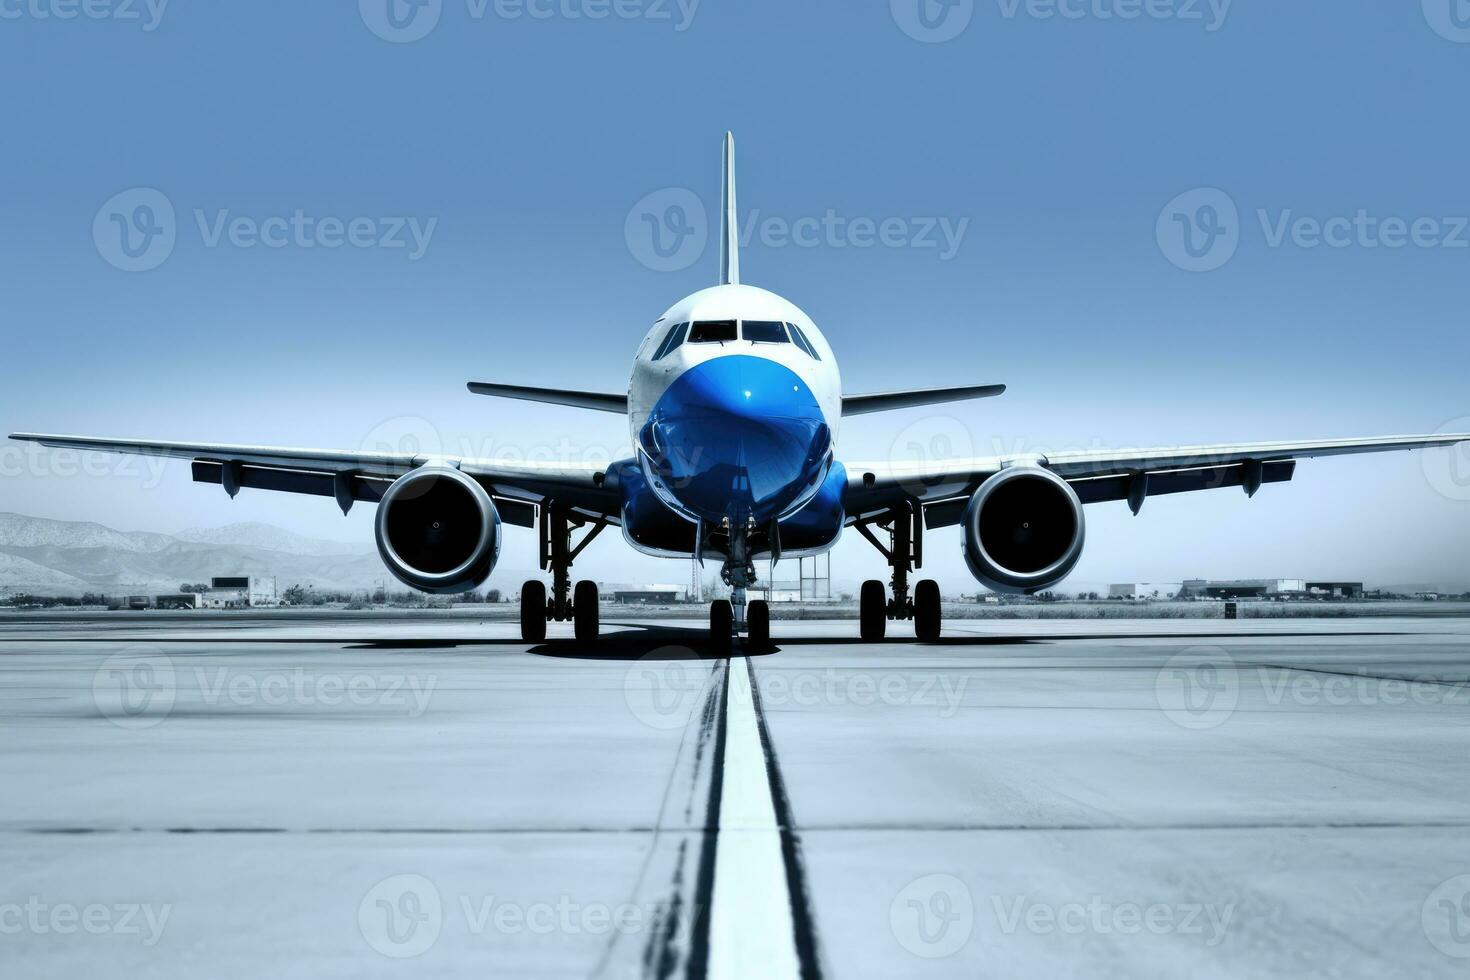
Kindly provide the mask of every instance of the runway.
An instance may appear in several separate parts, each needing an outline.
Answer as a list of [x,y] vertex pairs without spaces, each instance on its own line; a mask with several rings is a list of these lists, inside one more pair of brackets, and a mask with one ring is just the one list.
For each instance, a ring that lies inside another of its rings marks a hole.
[[702,632],[689,624],[612,619],[598,651],[577,647],[566,626],[529,648],[509,623],[403,619],[130,619],[114,615],[0,620],[0,971],[9,976],[460,977],[1452,976],[1464,972],[1470,939],[1470,619],[978,621],[948,623],[941,643],[858,643],[855,622],[777,621],[777,651],[722,661],[700,656]]

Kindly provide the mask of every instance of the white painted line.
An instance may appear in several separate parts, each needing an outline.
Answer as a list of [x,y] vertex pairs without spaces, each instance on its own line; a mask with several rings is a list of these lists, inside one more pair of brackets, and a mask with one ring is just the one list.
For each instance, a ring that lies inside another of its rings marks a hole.
[[801,977],[780,835],[751,689],[751,669],[746,660],[731,660],[725,709],[727,726],[710,928],[708,976],[714,980],[782,980]]

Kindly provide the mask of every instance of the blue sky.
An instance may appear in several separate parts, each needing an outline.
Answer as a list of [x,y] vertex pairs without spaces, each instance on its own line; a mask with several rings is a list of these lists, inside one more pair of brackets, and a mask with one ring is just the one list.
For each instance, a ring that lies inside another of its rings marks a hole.
[[[404,0],[344,3],[165,4],[8,0],[0,4],[0,77],[8,94],[0,168],[0,315],[7,365],[0,428],[349,447],[410,434],[483,453],[615,454],[628,440],[617,417],[471,397],[469,378],[622,389],[634,346],[664,307],[715,278],[716,249],[693,206],[684,250],[663,261],[638,236],[640,211],[694,198],[714,216],[722,132],[738,139],[741,210],[753,226],[743,277],[787,296],[814,316],[838,351],[847,391],[1001,380],[1012,387],[1002,399],[850,420],[838,449],[848,459],[924,451],[1144,445],[1470,429],[1470,238],[1463,95],[1470,80],[1470,4],[1173,0],[996,0],[871,3],[657,0],[432,0],[412,18]],[[1282,575],[1470,585],[1470,455],[1305,461],[1290,485],[1152,500],[1135,520],[1120,503],[1089,509],[1089,550],[1067,587],[1194,576]],[[236,501],[188,482],[187,469],[79,474],[11,448],[0,456],[0,509],[160,531],[259,518],[319,536],[368,541],[370,508],[341,519],[327,501],[246,492]],[[598,541],[578,566],[587,575],[682,581],[685,568],[635,557],[616,537]],[[953,530],[929,541],[930,569],[950,591],[970,587]],[[854,535],[837,554],[852,579],[881,570],[876,555]],[[533,535],[512,530],[504,566],[534,565]],[[137,258],[123,253],[117,219],[128,225]],[[793,227],[840,229],[792,242]]]

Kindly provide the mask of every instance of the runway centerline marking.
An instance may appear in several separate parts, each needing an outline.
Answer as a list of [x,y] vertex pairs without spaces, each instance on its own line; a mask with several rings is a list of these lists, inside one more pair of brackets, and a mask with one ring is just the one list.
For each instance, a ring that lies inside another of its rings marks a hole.
[[716,980],[743,980],[750,977],[799,978],[815,974],[798,932],[798,919],[807,927],[809,919],[793,907],[792,896],[801,893],[791,885],[788,862],[792,847],[777,810],[786,808],[774,798],[778,784],[769,767],[768,752],[749,660],[728,662],[725,704],[725,739],[719,768],[720,786],[718,828],[710,843],[716,848],[712,891],[710,898],[707,976]]

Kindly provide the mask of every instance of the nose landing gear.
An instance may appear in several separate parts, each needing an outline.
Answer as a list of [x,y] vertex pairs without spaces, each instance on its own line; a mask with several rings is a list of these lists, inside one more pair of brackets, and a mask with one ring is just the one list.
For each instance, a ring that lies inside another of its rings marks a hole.
[[747,605],[746,590],[756,579],[754,564],[749,555],[748,529],[727,525],[730,530],[728,555],[721,571],[722,580],[731,588],[731,599],[712,601],[710,612],[710,643],[712,652],[718,656],[728,656],[732,651],[736,637],[744,631],[748,650],[768,650],[770,643],[769,604],[764,600],[752,600]]
[[[887,599],[884,584],[878,580],[864,581],[860,593],[860,635],[865,642],[877,642],[885,637],[887,620],[914,620],[916,638],[923,642],[933,642],[939,638],[941,631],[941,602],[937,583],[930,579],[918,581],[910,597],[908,578],[909,572],[922,566],[923,515],[918,503],[909,502],[882,515],[858,522],[854,526],[887,560],[892,570],[892,599]],[[885,546],[871,530],[873,524],[887,532],[889,542]]]

